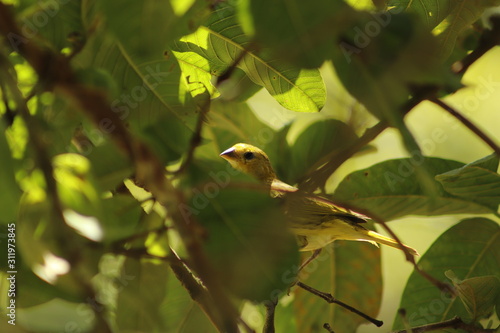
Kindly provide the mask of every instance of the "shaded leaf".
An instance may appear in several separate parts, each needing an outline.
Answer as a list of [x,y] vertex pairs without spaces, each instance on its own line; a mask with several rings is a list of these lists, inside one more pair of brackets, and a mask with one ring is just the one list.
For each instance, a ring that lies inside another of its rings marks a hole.
[[471,321],[475,321],[487,316],[491,315],[492,311],[500,296],[500,280],[495,276],[487,276],[475,277],[463,280],[458,279],[451,270],[444,273],[453,283],[463,304],[469,315],[468,318],[462,318]]
[[[81,16],[81,1],[21,1],[28,7],[21,6],[22,10],[17,18],[23,23],[22,28],[26,32],[28,37],[34,38],[38,33],[56,49],[60,50],[66,47],[71,47],[75,37],[78,43],[82,43],[85,38],[85,30],[82,23]],[[14,41],[14,48],[16,51],[19,44],[27,42],[20,39]]]
[[352,22],[355,11],[348,5],[341,1],[311,1],[307,2],[294,0],[290,1],[275,1],[271,4],[264,0],[247,0],[239,2],[238,13],[239,19],[247,33],[255,36],[256,40],[272,50],[274,56],[290,61],[298,66],[313,68],[319,67],[330,55],[336,43],[339,32],[346,28],[348,23]]
[[452,195],[466,199],[480,204],[486,206],[495,211],[500,203],[500,176],[496,171],[498,167],[499,158],[493,154],[478,161],[466,165],[458,169],[452,170],[436,176],[436,180],[440,182],[445,190]]
[[[499,277],[500,253],[500,228],[496,222],[482,218],[465,219],[446,231],[434,242],[418,263],[420,268],[438,280],[445,281],[445,271],[452,269],[456,276],[465,280],[471,278],[492,275]],[[464,318],[468,317],[467,311],[459,300],[443,293],[418,273],[413,271],[403,293],[400,308],[405,308],[410,326],[413,327],[438,322],[457,316]],[[393,329],[404,329],[400,316],[396,316]]]
[[[337,241],[324,249],[320,256],[303,269],[311,275],[303,282],[318,290],[331,293],[337,299],[373,317],[377,315],[381,304],[382,286],[380,251],[377,247],[367,243],[359,242]],[[320,331],[324,323],[329,323],[335,332],[355,332],[358,326],[368,321],[336,304],[328,304],[322,299],[302,289],[296,288],[296,299],[292,302],[297,320],[297,332],[303,332]]]
[[184,214],[195,215],[197,220],[206,228],[207,232],[206,250],[221,279],[226,281],[224,285],[234,294],[238,297],[260,302],[273,299],[286,291],[293,279],[294,270],[297,266],[298,256],[296,240],[288,231],[281,209],[274,204],[278,203],[266,193],[258,193],[247,190],[228,189],[215,191],[207,188],[204,193],[200,193],[194,197],[189,207],[182,207]]
[[174,277],[166,279],[166,296],[164,300],[161,304],[159,310],[163,324],[165,328],[165,332],[173,332],[186,333],[195,332],[214,333],[218,332],[206,315],[197,304],[190,296],[186,290],[176,278]]
[[415,171],[418,166],[424,164],[431,175],[437,175],[452,169],[456,169],[464,165],[455,161],[437,158],[423,158],[388,160],[363,170],[356,171],[347,176],[339,185],[333,195],[336,199],[347,202],[355,207],[361,208],[385,220],[391,220],[406,215],[436,215],[466,213],[492,213],[491,209],[483,205],[478,204],[459,197],[452,196],[441,188],[435,197],[427,195],[415,175]]
[[158,324],[162,323],[159,307],[166,296],[166,282],[169,278],[169,268],[167,263],[157,260],[126,258],[121,271],[120,281],[125,281],[118,292],[117,306],[116,315],[117,315],[116,322],[120,331],[165,331],[165,329]]
[[[298,131],[299,133],[290,148],[290,157],[279,159],[286,162],[278,169],[284,180],[293,184],[299,182],[302,177],[327,161],[329,156],[341,150],[354,141],[357,137],[350,127],[342,122],[334,119],[321,118],[311,123],[306,121],[294,122],[290,129],[291,136]],[[280,149],[280,158],[284,152]]]
[[[136,58],[142,59],[143,58],[147,59],[156,56],[161,56],[165,51],[169,42],[176,38],[189,33],[195,30],[196,26],[201,20],[203,13],[208,14],[207,1],[187,1],[183,4],[178,1],[160,1],[156,0],[142,1],[122,1],[110,0],[112,1],[98,2],[106,19],[109,30],[113,32],[119,42],[131,54]],[[116,15],[119,11],[120,15]]]
[[[189,124],[189,117],[197,112],[196,105],[191,96],[188,85],[183,76],[177,61],[174,57],[165,57],[161,54],[142,60],[135,58],[126,49],[103,32],[93,35],[86,43],[84,48],[74,59],[77,65],[84,68],[89,67],[106,71],[115,81],[117,90],[121,95],[110,97],[110,106],[121,120],[131,125],[130,129],[139,131],[143,127],[153,124],[160,118],[169,117],[170,122],[181,128]],[[114,125],[109,123],[99,125],[102,132],[109,133]]]

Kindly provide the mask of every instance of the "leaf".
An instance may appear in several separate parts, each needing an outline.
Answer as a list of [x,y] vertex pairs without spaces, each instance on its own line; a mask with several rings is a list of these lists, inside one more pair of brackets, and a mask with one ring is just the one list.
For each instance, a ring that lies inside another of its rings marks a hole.
[[[133,54],[134,58],[145,59],[163,55],[168,45],[173,39],[178,38],[193,31],[199,23],[204,13],[208,13],[208,4],[204,1],[187,1],[182,5],[177,1],[160,1],[156,0],[142,1],[122,1],[110,0],[112,1],[98,2],[101,8],[107,21],[108,28],[113,32],[119,42],[126,49],[128,53]],[[116,15],[119,11],[120,15]]]
[[204,192],[197,191],[189,205],[180,208],[184,215],[189,216],[194,215],[199,222],[206,228],[207,238],[205,245],[206,251],[221,280],[226,281],[224,285],[230,292],[238,297],[258,302],[271,300],[285,292],[294,278],[294,274],[297,267],[298,256],[296,240],[287,229],[283,214],[272,198],[266,193],[258,193],[247,190],[224,189],[220,190],[213,182],[211,187],[206,186]]
[[[250,37],[244,34],[236,18],[235,8],[225,3],[221,3],[204,24],[194,33],[181,39],[173,45],[173,49],[180,61],[195,67],[200,74],[196,77],[203,82],[205,86],[209,86],[208,73],[219,74],[229,67],[233,65],[242,52],[247,52],[237,64],[237,67],[243,70],[250,79],[257,84],[266,88],[277,101],[286,108],[294,111],[305,112],[313,112],[318,111],[324,106],[326,95],[324,84],[318,69],[301,69],[282,62],[278,62],[276,58],[270,56],[266,50],[256,51],[248,48],[250,41]],[[202,60],[196,54],[206,59],[208,63]]]
[[470,29],[473,23],[478,20],[486,8],[500,4],[499,0],[471,0],[473,1],[433,0],[416,1],[408,0],[390,0],[387,7],[393,7],[390,12],[397,12],[404,10],[418,15],[429,29],[433,29],[433,34],[437,36],[440,46],[440,58],[445,61],[450,55],[455,47],[458,38],[462,36],[466,30]]
[[[197,113],[197,106],[190,93],[188,85],[183,76],[177,61],[174,57],[165,57],[161,54],[145,59],[138,59],[103,31],[91,36],[83,49],[74,59],[77,65],[85,68],[90,67],[107,72],[115,80],[116,88],[120,95],[110,97],[110,106],[120,119],[130,125],[132,131],[139,132],[143,128],[156,122],[159,118],[168,119],[172,125],[187,130],[192,122],[188,117]],[[108,133],[113,130],[113,124],[103,123],[99,127],[100,132]],[[88,20],[92,20],[92,14],[88,13]]]
[[271,6],[267,0],[245,0],[239,2],[238,11],[238,17],[246,33],[255,37],[256,41],[271,49],[274,56],[302,67],[311,68],[320,67],[324,61],[328,59],[337,42],[339,32],[347,28],[348,23],[352,23],[354,11],[350,6],[341,1],[310,1],[306,2],[294,0],[288,1],[274,1]]
[[146,332],[161,331],[165,331],[161,317],[159,307],[166,296],[166,282],[169,278],[169,268],[167,263],[158,260],[126,258],[122,268],[120,281],[126,281],[121,286],[118,293],[116,316],[116,323],[120,331],[141,331]]
[[[338,241],[323,250],[319,257],[309,264],[303,271],[311,275],[302,282],[321,291],[331,293],[333,297],[373,317],[377,315],[380,307],[382,294],[382,283],[380,255],[380,250],[371,244],[359,242]],[[297,320],[297,332],[303,332],[320,331],[324,323],[329,323],[335,332],[355,332],[358,326],[367,321],[359,316],[335,304],[328,304],[322,299],[298,287],[295,291],[296,299],[292,302]]]
[[499,159],[496,155],[490,155],[478,161],[466,165],[458,169],[452,170],[436,176],[436,180],[440,182],[445,190],[452,195],[472,201],[488,207],[495,212],[500,202],[500,176],[496,171],[498,167]]
[[294,122],[290,129],[290,136],[294,137],[293,133],[299,132],[290,149],[290,157],[280,161],[285,161],[278,170],[280,175],[283,175],[285,181],[293,184],[299,182],[300,178],[312,171],[314,168],[326,162],[329,156],[341,150],[354,141],[357,137],[350,127],[344,123],[334,119],[320,118],[312,122],[300,121]]
[[455,161],[437,158],[423,158],[388,160],[363,170],[356,171],[347,176],[339,185],[333,195],[337,199],[372,213],[376,216],[385,220],[389,220],[408,215],[436,215],[466,213],[492,213],[491,209],[486,206],[478,204],[462,198],[453,196],[440,188],[436,196],[428,196],[415,176],[415,171],[418,166],[424,164],[431,175],[441,174],[451,169],[456,169],[464,165]]
[[93,146],[89,144],[86,145],[85,155],[89,160],[92,166],[92,170],[99,187],[103,190],[113,190],[118,186],[123,183],[123,180],[129,177],[132,173],[132,167],[131,163],[117,147],[111,142],[107,141],[102,144],[97,146]]
[[[55,49],[60,50],[66,47],[72,47],[72,38],[76,38],[81,43],[84,38],[85,32],[81,19],[81,1],[21,1],[26,4],[29,3],[28,7],[24,7],[22,11],[18,14],[18,19],[22,24],[21,28],[28,38],[33,39],[39,34],[52,45]],[[27,42],[20,39],[14,39],[14,48],[16,51],[20,44]]]
[[491,314],[496,303],[500,297],[500,280],[495,276],[487,276],[475,277],[463,280],[458,279],[453,272],[450,270],[445,272],[445,274],[453,283],[463,304],[469,315],[467,319],[469,321],[476,321]]
[[448,58],[452,52],[459,37],[463,34],[465,30],[472,28],[472,24],[479,19],[486,8],[500,5],[500,1],[496,0],[473,0],[471,1],[458,2],[453,8],[448,17],[441,22],[433,31],[433,32],[437,37],[440,44],[440,58],[444,60]]
[[[500,228],[496,222],[482,218],[474,218],[464,220],[446,231],[434,242],[418,263],[420,268],[438,280],[444,281],[446,270],[452,269],[456,276],[466,279],[492,275],[500,277],[498,269],[500,262]],[[465,319],[468,314],[462,303],[456,298],[452,298],[448,295],[443,293],[418,273],[414,271],[411,275],[406,286],[401,300],[400,307],[406,310],[408,320],[411,327],[419,326],[442,321],[457,316]],[[395,330],[405,328],[400,317],[396,316],[393,328]]]
[[214,333],[218,332],[205,314],[194,300],[189,295],[184,286],[178,280],[174,277],[166,279],[166,296],[159,309],[162,321],[165,328],[165,332],[175,332],[184,333],[195,332]]

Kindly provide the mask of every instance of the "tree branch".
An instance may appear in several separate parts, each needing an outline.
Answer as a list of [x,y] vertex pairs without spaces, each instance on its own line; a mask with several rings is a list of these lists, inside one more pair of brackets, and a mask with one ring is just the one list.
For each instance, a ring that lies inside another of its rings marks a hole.
[[435,97],[429,99],[429,101],[439,106],[461,122],[482,140],[493,149],[496,154],[500,157],[500,147],[488,136],[480,129],[468,119],[452,107],[443,101]]

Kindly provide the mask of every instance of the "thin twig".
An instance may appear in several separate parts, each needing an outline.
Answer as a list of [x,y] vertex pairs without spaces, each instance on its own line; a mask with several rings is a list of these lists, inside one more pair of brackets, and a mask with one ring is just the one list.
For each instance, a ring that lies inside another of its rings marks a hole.
[[465,117],[458,111],[440,99],[434,97],[429,99],[429,101],[439,106],[461,122],[489,146],[493,149],[498,156],[500,156],[500,147],[488,136],[480,129],[468,119]]
[[[466,331],[470,333],[484,333],[495,332],[497,329],[485,329],[474,326],[474,324],[468,324],[462,321],[462,319],[458,317],[454,317],[454,318],[440,322],[411,328],[411,333],[420,333],[427,332],[449,328],[452,329],[461,329]],[[409,331],[405,329],[406,330],[402,330],[391,332],[394,333],[406,333]]]
[[331,327],[329,323],[324,323],[323,327],[327,332],[331,333],[335,333]]
[[194,156],[194,153],[196,149],[200,144],[202,140],[202,134],[201,136],[203,125],[206,121],[206,116],[210,109],[210,97],[206,95],[206,98],[201,106],[200,111],[194,132],[191,138],[188,151],[186,157],[184,161],[181,165],[173,174],[178,175],[184,172],[190,164]]
[[383,322],[371,317],[357,309],[341,301],[334,298],[331,294],[319,291],[299,281],[296,284],[296,285],[309,292],[323,299],[330,304],[334,303],[339,305],[352,312],[362,317],[372,323],[378,327],[382,326]]

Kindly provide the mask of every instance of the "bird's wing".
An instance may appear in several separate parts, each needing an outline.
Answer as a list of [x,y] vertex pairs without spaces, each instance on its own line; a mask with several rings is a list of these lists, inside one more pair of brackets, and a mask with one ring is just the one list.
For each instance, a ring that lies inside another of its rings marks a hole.
[[349,210],[334,204],[323,198],[312,196],[308,196],[301,193],[290,193],[286,195],[286,213],[290,218],[293,227],[318,228],[327,227],[332,224],[327,222],[335,220],[340,220],[354,226],[363,228],[358,224],[366,222],[368,218],[360,214],[354,213]]

